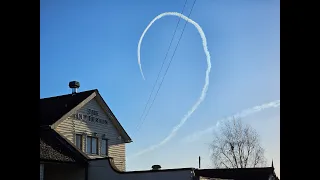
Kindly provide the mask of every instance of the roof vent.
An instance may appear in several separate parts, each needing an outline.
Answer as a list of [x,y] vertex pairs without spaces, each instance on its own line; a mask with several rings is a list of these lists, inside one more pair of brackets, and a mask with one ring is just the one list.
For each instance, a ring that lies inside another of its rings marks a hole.
[[77,93],[77,89],[80,87],[80,83],[77,81],[71,81],[70,83],[69,81],[69,86],[72,90],[72,94],[76,94]]
[[160,170],[161,168],[161,166],[159,165],[153,165],[152,168],[152,170]]

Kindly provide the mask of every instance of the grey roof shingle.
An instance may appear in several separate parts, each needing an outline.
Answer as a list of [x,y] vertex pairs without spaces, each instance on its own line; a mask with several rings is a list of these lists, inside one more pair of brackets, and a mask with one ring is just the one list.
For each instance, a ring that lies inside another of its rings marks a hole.
[[74,94],[74,95],[70,94],[59,96],[40,99],[40,125],[42,126],[47,125],[51,125],[58,121],[61,117],[67,113],[79,104],[97,90],[93,90],[85,91]]
[[50,145],[44,141],[40,138],[40,159],[43,160],[64,161],[62,162],[74,162],[76,161],[72,158],[63,154],[63,152],[59,149],[54,148]]
[[80,152],[73,147],[62,137],[52,129],[48,128],[40,128],[40,161],[51,161],[68,162],[75,163],[77,162],[82,163],[86,161],[86,157],[80,154]]

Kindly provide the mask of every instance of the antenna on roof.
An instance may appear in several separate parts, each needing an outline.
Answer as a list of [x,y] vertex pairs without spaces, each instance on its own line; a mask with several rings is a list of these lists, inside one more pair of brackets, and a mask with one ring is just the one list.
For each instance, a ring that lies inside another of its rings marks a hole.
[[72,94],[76,94],[77,93],[77,89],[80,87],[80,83],[77,81],[71,81],[70,83],[69,81],[69,86],[72,90]]

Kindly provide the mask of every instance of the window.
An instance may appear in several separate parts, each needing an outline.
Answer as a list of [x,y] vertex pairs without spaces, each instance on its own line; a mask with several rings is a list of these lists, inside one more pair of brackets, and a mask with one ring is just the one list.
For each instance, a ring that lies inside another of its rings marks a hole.
[[98,154],[98,139],[96,137],[88,136],[87,135],[86,147],[87,153],[92,154]]
[[108,154],[108,140],[106,139],[102,139],[101,144],[101,155],[105,155],[106,157]]
[[78,134],[76,134],[76,147],[82,150],[82,135]]

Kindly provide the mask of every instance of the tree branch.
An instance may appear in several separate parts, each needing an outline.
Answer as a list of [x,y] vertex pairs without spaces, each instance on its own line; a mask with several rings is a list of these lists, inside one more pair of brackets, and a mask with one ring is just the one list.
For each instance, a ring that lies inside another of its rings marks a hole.
[[223,151],[223,149],[221,152],[229,161],[232,166],[235,167],[235,166],[231,160]]
[[234,151],[234,147],[230,141],[229,143],[230,147],[230,151],[232,155],[236,165],[236,168],[238,168],[238,164],[236,156]]
[[220,129],[220,133],[215,134],[215,138],[213,142],[212,151],[212,155],[214,163],[218,166],[230,168],[237,168],[256,167],[264,162],[264,151],[260,144],[259,137],[255,130],[248,125],[242,125],[240,120],[228,120],[221,124]]

